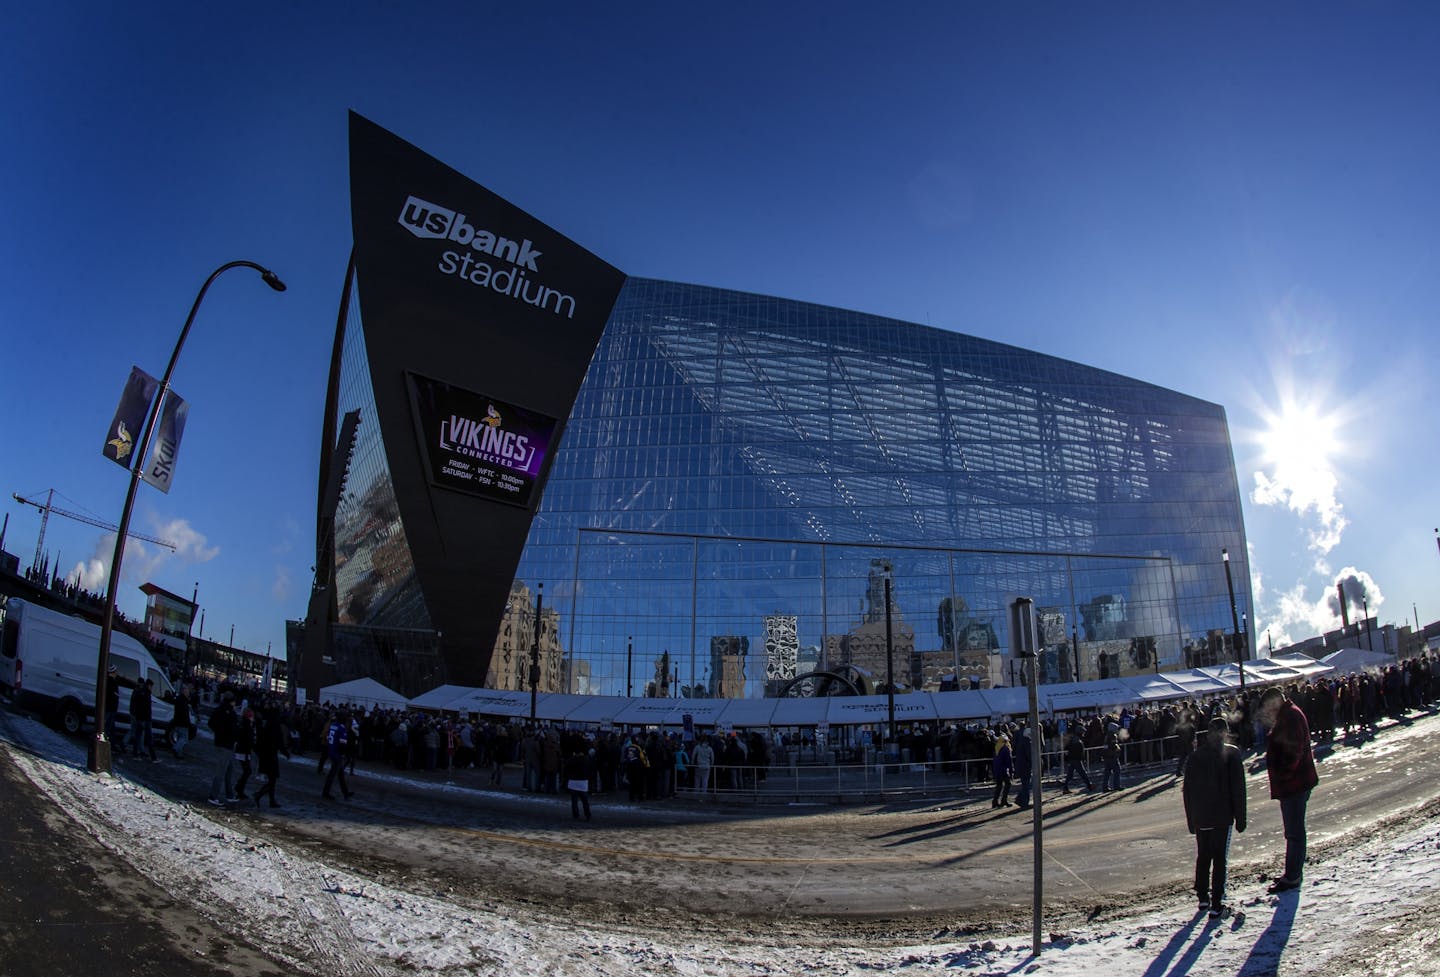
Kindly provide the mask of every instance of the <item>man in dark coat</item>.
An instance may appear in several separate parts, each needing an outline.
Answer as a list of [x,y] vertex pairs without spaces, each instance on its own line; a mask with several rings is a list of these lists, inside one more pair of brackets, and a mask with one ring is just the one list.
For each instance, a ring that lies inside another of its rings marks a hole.
[[330,770],[322,790],[322,798],[329,800],[334,799],[331,789],[338,776],[340,788],[344,798],[348,801],[354,794],[348,787],[344,771],[346,749],[351,737],[350,717],[348,710],[342,709],[332,719],[327,727],[326,738],[326,748],[330,763]]
[[130,703],[130,715],[131,729],[129,737],[132,755],[139,758],[144,751],[152,762],[158,760],[153,740],[152,722],[153,712],[153,680],[146,679],[137,683],[131,694]]
[[1211,721],[1208,733],[1191,756],[1186,767],[1182,790],[1188,830],[1196,837],[1197,853],[1195,871],[1195,886],[1200,908],[1213,917],[1222,916],[1232,824],[1236,832],[1243,833],[1247,825],[1245,780],[1242,760],[1238,749],[1227,742],[1228,725],[1225,719],[1217,718]]
[[1268,891],[1274,894],[1298,888],[1301,883],[1307,843],[1305,813],[1311,791],[1318,783],[1308,723],[1303,712],[1277,687],[1270,687],[1263,695],[1260,708],[1261,721],[1269,731],[1266,740],[1266,760],[1272,798],[1279,800],[1286,843],[1285,873],[1273,882]]
[[173,715],[169,738],[173,755],[177,758],[182,758],[187,744],[193,735],[191,728],[192,724],[190,689],[188,683],[183,683],[173,706]]

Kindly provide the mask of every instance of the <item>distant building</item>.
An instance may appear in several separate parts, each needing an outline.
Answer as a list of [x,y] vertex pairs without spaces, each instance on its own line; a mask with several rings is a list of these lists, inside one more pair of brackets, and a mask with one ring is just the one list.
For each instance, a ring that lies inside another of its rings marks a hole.
[[710,642],[710,684],[707,697],[733,699],[744,698],[746,694],[746,676],[745,667],[750,641],[747,636],[726,635],[711,637]]
[[764,617],[763,622],[766,659],[766,696],[773,696],[788,682],[796,677],[800,653],[798,633],[798,617],[794,615],[772,614]]
[[186,653],[197,606],[189,599],[173,593],[148,581],[139,588],[147,597],[145,616],[145,625],[151,640],[164,645],[178,656]]

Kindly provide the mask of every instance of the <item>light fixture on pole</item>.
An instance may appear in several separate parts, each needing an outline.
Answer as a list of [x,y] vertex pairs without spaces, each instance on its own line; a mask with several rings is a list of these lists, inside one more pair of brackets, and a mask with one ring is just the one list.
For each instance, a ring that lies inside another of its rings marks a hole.
[[538,687],[540,676],[539,651],[540,634],[543,624],[543,581],[537,585],[537,598],[535,608],[535,619],[532,637],[530,680],[531,701],[530,706],[530,720],[533,725],[536,721],[538,694]]
[[165,402],[176,363],[208,288],[225,271],[238,267],[247,267],[258,271],[266,284],[277,292],[285,292],[286,286],[272,271],[251,261],[238,260],[225,263],[212,272],[199,290],[179,336],[148,412],[141,436],[135,444],[128,488],[116,535],[116,540],[111,562],[98,649],[95,711],[96,733],[87,752],[87,768],[93,772],[108,772],[111,768],[110,743],[105,735],[107,671],[121,567],[138,485],[145,466],[157,419]]
[[1235,599],[1230,559],[1227,548],[1222,548],[1222,558],[1224,566],[1232,618],[1232,646],[1236,663],[1239,670],[1240,687],[1243,692],[1245,686],[1245,676],[1240,644],[1240,630]]
[[633,696],[632,674],[633,658],[633,636],[627,636],[627,681],[626,685],[627,693],[627,697]]

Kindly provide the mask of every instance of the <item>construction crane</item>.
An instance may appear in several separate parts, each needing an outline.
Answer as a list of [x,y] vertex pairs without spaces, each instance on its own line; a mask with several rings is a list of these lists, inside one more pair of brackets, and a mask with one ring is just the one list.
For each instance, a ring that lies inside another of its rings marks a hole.
[[[35,556],[32,565],[32,569],[38,569],[41,563],[44,539],[49,516],[53,513],[105,530],[118,532],[118,526],[105,522],[94,517],[53,506],[54,488],[47,490],[46,499],[43,503],[12,492],[12,497],[17,501],[40,509],[42,514]],[[161,545],[173,551],[177,549],[177,543],[136,532],[130,531],[127,536]]]

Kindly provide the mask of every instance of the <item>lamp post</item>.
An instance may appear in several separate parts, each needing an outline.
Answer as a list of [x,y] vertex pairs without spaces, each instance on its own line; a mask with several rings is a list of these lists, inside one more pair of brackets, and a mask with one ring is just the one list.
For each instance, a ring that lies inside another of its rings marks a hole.
[[1373,652],[1373,635],[1371,629],[1371,620],[1368,611],[1368,598],[1362,597],[1362,606],[1365,616],[1365,625],[1367,640],[1367,649]]
[[543,625],[543,582],[538,584],[534,627],[532,633],[532,641],[530,675],[531,698],[530,707],[530,719],[532,726],[536,721],[539,679],[540,677],[539,648],[540,633]]
[[1235,599],[1230,559],[1227,548],[1222,548],[1222,558],[1224,566],[1232,618],[1232,642],[1236,663],[1239,670],[1240,685],[1242,692],[1245,687],[1245,677],[1240,645],[1240,630]]
[[199,290],[179,336],[147,416],[141,436],[135,446],[128,488],[117,531],[105,601],[98,651],[95,710],[96,733],[87,752],[87,768],[93,772],[108,772],[111,768],[110,743],[105,735],[106,711],[107,668],[121,567],[138,484],[147,458],[150,442],[160,412],[168,393],[171,379],[179,356],[203,299],[211,284],[224,272],[236,267],[248,267],[260,273],[263,281],[276,292],[283,292],[286,286],[273,272],[251,261],[239,260],[225,263],[212,272]]
[[626,685],[627,693],[627,697],[633,696],[632,674],[633,658],[633,636],[627,636],[627,681]]
[[182,666],[181,675],[183,683],[188,672],[189,662],[189,653],[194,634],[196,612],[198,608],[198,580],[194,585],[194,590],[192,595],[191,612],[185,646],[182,656]]
[[893,664],[892,595],[892,578],[893,566],[889,560],[872,559],[871,566],[880,568],[884,577],[884,600],[888,721],[886,743],[895,737],[894,671]]

